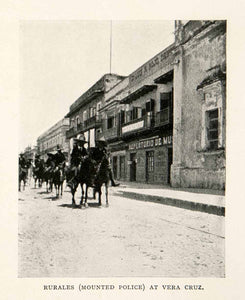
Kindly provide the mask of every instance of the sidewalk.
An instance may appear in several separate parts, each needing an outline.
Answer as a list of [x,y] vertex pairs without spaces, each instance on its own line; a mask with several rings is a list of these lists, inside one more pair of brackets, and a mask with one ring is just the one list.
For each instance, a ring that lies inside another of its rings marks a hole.
[[186,209],[199,211],[212,214],[224,216],[225,214],[225,195],[224,191],[216,190],[203,189],[185,188],[171,188],[170,186],[166,186],[147,184],[142,183],[120,182],[120,186],[114,190],[119,196],[130,198],[143,201],[149,201],[159,203],[166,205],[174,206]]

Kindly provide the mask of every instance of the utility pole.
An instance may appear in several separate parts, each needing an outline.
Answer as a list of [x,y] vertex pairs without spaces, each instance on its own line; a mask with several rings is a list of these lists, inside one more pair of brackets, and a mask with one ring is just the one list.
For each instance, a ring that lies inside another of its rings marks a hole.
[[112,63],[112,19],[110,22],[110,73],[111,75]]

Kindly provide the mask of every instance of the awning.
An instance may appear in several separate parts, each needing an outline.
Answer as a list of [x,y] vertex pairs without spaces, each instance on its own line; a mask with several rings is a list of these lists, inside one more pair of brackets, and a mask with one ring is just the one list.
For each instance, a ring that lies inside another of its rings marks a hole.
[[145,85],[143,86],[137,90],[133,92],[121,100],[120,103],[127,104],[125,103],[129,103],[139,98],[139,97],[144,95],[157,88],[157,85]]
[[161,84],[165,84],[169,82],[173,81],[173,70],[170,70],[170,71],[160,76],[154,80],[154,83]]

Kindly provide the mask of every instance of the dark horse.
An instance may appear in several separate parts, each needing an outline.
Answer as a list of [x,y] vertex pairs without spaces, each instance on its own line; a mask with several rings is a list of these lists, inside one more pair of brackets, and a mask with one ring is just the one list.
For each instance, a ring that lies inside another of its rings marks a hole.
[[35,189],[36,187],[36,183],[38,180],[38,187],[42,187],[43,176],[44,172],[44,162],[40,162],[37,167],[36,165],[33,169],[34,185]]
[[53,169],[50,167],[45,167],[43,171],[42,180],[46,182],[46,192],[48,193],[50,190],[52,193],[53,179]]
[[85,200],[84,205],[87,206],[87,201],[88,187],[92,187],[91,182],[93,182],[94,192],[94,198],[97,192],[98,194],[98,203],[100,207],[101,205],[102,187],[104,183],[105,188],[106,204],[108,207],[108,187],[110,178],[109,177],[109,163],[108,159],[106,155],[104,155],[101,161],[96,165],[95,166],[95,172],[90,175],[91,176],[90,181],[86,182],[85,181],[86,187],[85,194],[85,198],[83,198],[82,196],[80,205],[83,205],[83,199]]
[[[87,206],[88,190],[89,186],[90,187],[94,188],[95,194],[98,193],[99,195],[98,203],[101,205],[101,196],[102,192],[101,189],[103,184],[105,184],[106,201],[106,205],[108,205],[108,193],[109,171],[109,165],[108,160],[105,156],[100,162],[95,162],[90,155],[83,160],[80,165],[76,176],[71,188],[72,198],[72,205],[74,206],[76,205],[75,200],[75,195],[78,185],[80,184],[82,192],[80,204],[82,207],[84,199],[84,205]],[[68,171],[68,173],[67,180],[70,176]],[[85,186],[85,193],[84,190],[84,184]]]
[[25,187],[27,179],[28,168],[24,168],[19,165],[19,191],[21,191],[21,183],[23,180],[23,190],[25,190]]
[[60,194],[62,197],[63,191],[64,174],[64,168],[63,170],[62,166],[57,166],[54,170],[53,175],[53,179],[52,177],[53,182],[52,183],[54,184],[56,191],[56,197],[59,197]]

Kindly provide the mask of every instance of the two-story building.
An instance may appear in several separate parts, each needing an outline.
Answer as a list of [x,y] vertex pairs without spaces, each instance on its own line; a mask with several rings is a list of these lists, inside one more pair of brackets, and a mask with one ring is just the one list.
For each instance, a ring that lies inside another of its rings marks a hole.
[[166,48],[112,88],[105,95],[105,105],[99,110],[102,120],[102,125],[100,133],[107,139],[111,153],[114,175],[117,179],[141,182],[169,184],[176,187],[194,187],[223,189],[225,185],[225,124],[226,106],[225,102],[226,64],[226,21],[175,21],[175,43]]
[[105,74],[90,88],[77,99],[70,107],[69,113],[65,116],[70,119],[70,124],[69,129],[66,134],[67,140],[69,141],[70,151],[71,151],[73,143],[73,139],[83,135],[88,143],[86,146],[91,147],[95,147],[95,141],[98,137],[101,131],[102,123],[101,116],[99,113],[100,109],[105,105],[104,94],[110,89],[123,79],[125,77],[115,74]]
[[173,44],[161,52],[143,65],[107,93],[105,97],[107,105],[102,110],[102,119],[104,120],[103,133],[108,142],[111,153],[113,170],[115,178],[122,180],[142,182],[167,184],[170,183],[170,169],[172,161],[173,108],[173,63],[175,56],[175,45]]

